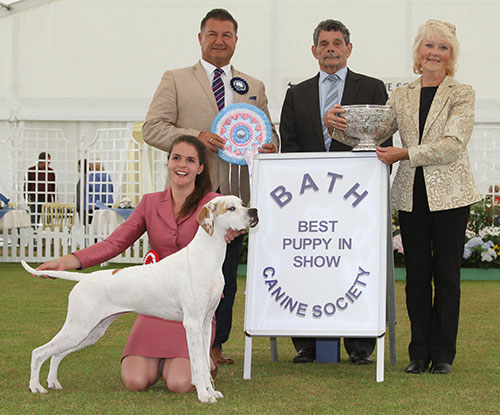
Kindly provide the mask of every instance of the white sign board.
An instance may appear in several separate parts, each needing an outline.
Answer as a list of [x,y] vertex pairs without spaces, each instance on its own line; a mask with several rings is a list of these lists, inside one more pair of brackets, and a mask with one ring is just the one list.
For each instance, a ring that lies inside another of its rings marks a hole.
[[387,226],[388,168],[376,158],[375,153],[289,153],[285,154],[260,154],[253,162],[251,206],[259,209],[259,225],[249,233],[245,322],[245,331],[251,336],[322,336],[375,337],[385,334]]

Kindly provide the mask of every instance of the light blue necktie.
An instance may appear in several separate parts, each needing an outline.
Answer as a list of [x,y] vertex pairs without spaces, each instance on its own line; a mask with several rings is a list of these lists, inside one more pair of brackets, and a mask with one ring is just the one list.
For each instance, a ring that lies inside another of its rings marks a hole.
[[322,125],[326,151],[329,151],[331,143],[331,138],[328,133],[328,130],[324,124],[324,119],[323,121],[324,116],[328,111],[334,104],[338,103],[338,90],[337,85],[339,78],[337,74],[331,74],[326,79],[330,84],[326,97],[324,108],[324,111],[321,118]]

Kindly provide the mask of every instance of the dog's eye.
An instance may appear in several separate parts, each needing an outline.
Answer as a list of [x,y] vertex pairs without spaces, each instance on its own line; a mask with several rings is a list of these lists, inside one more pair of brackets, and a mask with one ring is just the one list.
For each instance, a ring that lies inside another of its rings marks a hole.
[[234,207],[229,207],[228,210],[230,211],[234,211],[237,209]]

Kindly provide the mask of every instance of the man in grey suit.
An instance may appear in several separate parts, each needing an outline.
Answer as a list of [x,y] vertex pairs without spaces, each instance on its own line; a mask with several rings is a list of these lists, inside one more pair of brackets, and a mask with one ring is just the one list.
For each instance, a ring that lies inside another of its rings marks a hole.
[[[353,50],[349,31],[341,21],[326,20],[318,24],[313,35],[312,53],[319,63],[320,71],[316,76],[288,89],[282,109],[280,124],[281,152],[298,152],[349,151],[351,147],[331,139],[323,122],[324,113],[335,104],[349,105],[356,104],[385,104],[388,97],[384,84],[380,80],[353,72],[347,68],[347,60]],[[344,343],[350,361],[355,364],[369,364],[373,361],[370,356],[374,349],[375,338],[345,338]],[[316,351],[316,338],[293,337],[293,343],[298,353],[294,358],[295,363],[314,362]],[[392,145],[391,138],[382,145]]]
[[[244,73],[238,71],[230,64],[237,42],[237,23],[231,14],[223,9],[213,9],[202,19],[198,36],[202,57],[194,66],[166,71],[156,91],[148,111],[143,129],[144,142],[168,152],[173,140],[179,136],[187,134],[194,136],[204,143],[210,154],[210,170],[214,189],[224,195],[231,194],[241,197],[246,204],[250,199],[248,167],[232,165],[218,157],[217,151],[224,148],[225,139],[210,132],[212,122],[220,110],[234,103],[244,103],[251,104],[262,109],[270,119],[264,86],[262,82]],[[235,361],[222,353],[222,345],[228,339],[232,323],[232,310],[236,289],[236,277],[242,242],[242,234],[228,246],[223,269],[225,280],[224,296],[216,312],[217,329],[212,350],[213,355],[218,364],[230,364]],[[273,143],[264,144],[260,151],[269,153],[277,151],[278,137],[273,127]]]

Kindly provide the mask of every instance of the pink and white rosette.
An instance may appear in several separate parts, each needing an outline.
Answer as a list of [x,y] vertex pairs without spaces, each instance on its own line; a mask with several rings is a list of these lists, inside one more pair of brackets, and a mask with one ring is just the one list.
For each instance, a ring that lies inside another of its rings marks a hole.
[[248,165],[251,172],[253,158],[263,144],[270,143],[272,139],[272,129],[271,124],[265,113],[255,106],[243,103],[233,104],[223,109],[217,116],[212,123],[211,132],[220,136],[226,139],[226,144],[223,150],[219,149],[219,157],[231,164],[244,165]]

